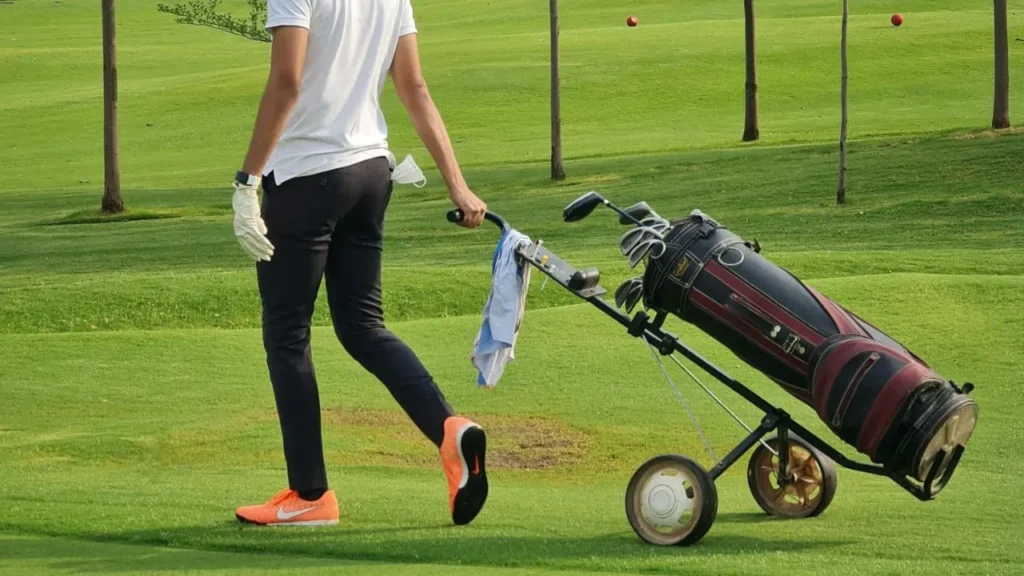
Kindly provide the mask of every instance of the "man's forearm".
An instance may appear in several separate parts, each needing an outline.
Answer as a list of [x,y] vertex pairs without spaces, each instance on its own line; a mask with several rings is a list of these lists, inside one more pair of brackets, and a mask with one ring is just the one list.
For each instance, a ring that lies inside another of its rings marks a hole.
[[259,176],[265,167],[283,131],[289,116],[298,96],[298,91],[270,81],[267,86],[260,104],[254,129],[247,154],[243,163],[242,170],[246,173]]
[[444,123],[427,89],[424,87],[415,91],[408,100],[406,106],[415,130],[431,155],[450,190],[466,188],[467,186],[458,164]]

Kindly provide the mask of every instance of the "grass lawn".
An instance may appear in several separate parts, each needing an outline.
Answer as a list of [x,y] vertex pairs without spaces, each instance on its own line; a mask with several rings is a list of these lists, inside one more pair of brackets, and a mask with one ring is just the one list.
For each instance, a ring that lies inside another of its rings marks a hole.
[[[979,0],[901,4],[902,28],[888,26],[892,5],[873,0],[852,5],[849,203],[834,207],[838,118],[838,3],[812,0],[757,6],[762,142],[742,146],[743,25],[740,4],[654,0],[631,5],[585,0],[562,5],[566,182],[547,181],[547,14],[542,2],[415,0],[426,72],[474,188],[516,227],[579,266],[597,265],[609,290],[633,273],[618,253],[615,241],[623,231],[607,213],[570,226],[559,221],[563,205],[591,188],[624,205],[645,199],[663,215],[678,216],[698,207],[746,238],[760,239],[765,255],[901,340],[950,379],[975,382],[982,420],[957,475],[937,500],[922,504],[887,480],[840,470],[837,499],[819,519],[790,521],[767,520],[747,492],[743,461],[719,480],[719,517],[707,537],[693,548],[658,549],[639,542],[625,519],[622,496],[633,469],[657,453],[680,453],[713,464],[643,345],[594,310],[535,277],[515,360],[496,390],[477,390],[468,358],[488,286],[495,231],[455,229],[442,218],[449,206],[432,168],[427,188],[399,187],[387,222],[385,296],[389,325],[415,348],[455,406],[490,430],[492,497],[471,527],[449,527],[444,482],[433,452],[378,383],[349,360],[333,337],[325,305],[317,309],[314,342],[329,471],[343,508],[341,525],[332,529],[268,530],[242,528],[233,523],[233,507],[268,498],[285,482],[279,431],[262,353],[254,272],[231,235],[230,179],[244,151],[266,69],[267,46],[213,31],[180,26],[149,1],[119,2],[122,176],[127,213],[111,220],[96,214],[103,183],[99,8],[81,3],[19,0],[0,7],[0,119],[6,175],[0,191],[0,573],[409,574],[763,574],[780,568],[791,574],[1016,574],[1024,560],[1018,531],[1024,457],[1019,374],[1024,366],[1024,135],[983,131],[991,112],[991,4]],[[826,438],[834,438],[815,414],[695,329],[674,320],[670,327],[695,348]],[[680,373],[679,382],[720,455],[743,436],[742,430]],[[389,86],[384,98],[395,150],[430,166]],[[1012,93],[1024,91],[1020,43],[1011,43]],[[734,394],[712,386],[751,425],[760,416]],[[1024,15],[1010,15],[1011,37],[1019,36]],[[623,26],[628,13],[641,18],[638,29]]]

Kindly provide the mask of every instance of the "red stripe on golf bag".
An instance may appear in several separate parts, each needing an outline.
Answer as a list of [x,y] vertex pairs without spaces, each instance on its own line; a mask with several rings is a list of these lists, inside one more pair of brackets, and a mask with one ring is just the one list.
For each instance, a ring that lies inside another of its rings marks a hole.
[[841,425],[849,411],[853,399],[857,393],[860,384],[864,382],[871,369],[880,359],[881,355],[876,352],[872,352],[863,361],[851,380],[850,384],[839,399],[839,404],[835,413],[832,418],[832,423],[833,427],[837,427]]
[[824,296],[810,286],[806,286],[807,290],[811,293],[826,310],[836,325],[840,333],[845,334],[854,334],[864,336],[868,336],[865,330],[848,314],[846,310],[830,299]]
[[814,401],[814,406],[820,418],[829,422],[828,405],[829,395],[841,370],[855,357],[865,352],[873,352],[889,354],[899,354],[895,350],[875,341],[853,335],[843,335],[837,338],[831,338],[817,350],[811,360],[810,375],[812,394]]
[[875,399],[861,429],[857,442],[857,450],[874,458],[879,445],[885,435],[889,432],[900,413],[905,410],[908,398],[921,386],[934,382],[942,383],[943,379],[920,363],[912,362],[897,373],[886,383],[881,392]]
[[760,309],[761,314],[775,323],[786,327],[806,340],[813,346],[820,344],[824,337],[801,319],[766,295],[744,279],[726,268],[716,261],[712,260],[705,268],[705,272],[715,277],[741,297]]
[[811,399],[810,394],[805,385],[806,366],[795,360],[780,359],[771,349],[774,344],[762,336],[757,330],[741,321],[732,320],[730,311],[697,289],[689,292],[688,311],[688,320],[702,327],[705,332],[723,344],[745,362],[756,368],[789,393],[805,403],[810,403]]
[[721,305],[699,290],[692,290],[690,294],[691,303],[698,305],[722,322],[730,327],[769,354],[798,370],[806,371],[807,367],[806,363],[796,358],[785,355],[775,342],[766,337],[751,324],[731,311],[726,307]]

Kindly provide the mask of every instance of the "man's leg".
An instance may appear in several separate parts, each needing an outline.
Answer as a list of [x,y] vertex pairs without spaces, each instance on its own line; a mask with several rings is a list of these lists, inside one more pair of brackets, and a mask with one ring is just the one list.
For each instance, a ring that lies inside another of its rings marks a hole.
[[335,331],[346,350],[364,367],[380,380],[421,431],[438,447],[449,490],[449,508],[455,524],[466,524],[474,519],[486,501],[488,489],[485,467],[486,438],[483,429],[466,418],[455,416],[433,379],[412,350],[384,327],[381,297],[381,269],[383,222],[391,191],[390,171],[386,160],[376,159],[352,167],[346,175],[351,188],[346,191],[358,198],[352,209],[340,215],[333,237],[327,264],[327,289]]
[[327,291],[333,323],[337,336],[349,354],[383,383],[420,430],[438,447],[443,441],[445,420],[453,413],[433,379],[412,350],[384,327],[381,294],[381,266],[383,222],[391,191],[390,173],[386,159],[380,158],[364,162],[346,169],[346,194],[353,194],[357,199],[351,210],[341,215],[335,229],[327,263]]
[[328,487],[322,445],[318,388],[311,356],[310,329],[314,305],[325,268],[334,221],[331,212],[333,201],[320,176],[305,177],[286,182],[284,186],[275,186],[271,173],[265,186],[263,212],[268,231],[267,236],[276,249],[271,261],[258,263],[257,272],[263,308],[263,339],[281,427],[290,488],[308,499],[317,499]]

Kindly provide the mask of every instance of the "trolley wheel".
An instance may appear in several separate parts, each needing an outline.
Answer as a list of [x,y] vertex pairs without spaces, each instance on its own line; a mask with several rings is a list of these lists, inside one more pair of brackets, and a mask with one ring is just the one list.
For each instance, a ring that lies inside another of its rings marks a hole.
[[708,532],[717,514],[717,489],[709,474],[695,461],[679,455],[661,455],[650,459],[638,468],[628,484],[625,501],[626,514],[630,524],[639,537],[650,544],[665,546],[673,545],[688,546],[697,542]]
[[789,518],[802,518],[818,516],[830,505],[837,488],[837,477],[835,464],[832,460],[811,445],[794,434],[789,433],[788,459],[786,475],[790,480],[783,485],[779,484],[779,440],[776,436],[765,441],[776,453],[769,450],[762,444],[758,444],[750,459],[747,472],[748,484],[755,501],[768,515]]

